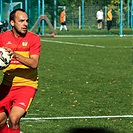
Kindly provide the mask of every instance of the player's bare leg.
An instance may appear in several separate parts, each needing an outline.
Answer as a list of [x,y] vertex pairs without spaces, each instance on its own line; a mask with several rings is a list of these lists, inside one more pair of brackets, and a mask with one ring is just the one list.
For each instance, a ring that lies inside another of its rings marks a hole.
[[10,113],[9,118],[9,127],[13,129],[16,129],[20,127],[20,118],[24,115],[25,111],[25,110],[19,107],[15,106],[13,106]]
[[[4,127],[5,125],[6,126],[7,117],[5,112],[1,112],[3,113],[0,113],[0,133],[3,132],[7,131],[7,129],[3,129]],[[5,128],[6,128],[7,127],[5,127]]]

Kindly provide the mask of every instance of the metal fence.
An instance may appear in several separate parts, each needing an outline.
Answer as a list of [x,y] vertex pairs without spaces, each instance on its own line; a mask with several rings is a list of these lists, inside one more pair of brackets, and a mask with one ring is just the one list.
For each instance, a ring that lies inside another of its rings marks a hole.
[[[96,13],[99,9],[101,7],[97,6],[87,6],[86,8],[85,6],[84,17],[84,27],[86,28],[90,28],[97,27]],[[67,23],[70,27],[71,26],[75,28],[79,28],[80,26],[78,25],[82,23],[82,21],[81,19],[81,23],[79,23],[80,17],[81,14],[82,16],[82,13],[79,13],[79,7],[68,7],[66,12],[68,17],[67,18]],[[128,10],[124,10],[123,13],[123,27],[131,27],[131,11],[129,11],[129,17],[128,14]],[[113,10],[112,12],[113,16],[112,25],[114,28],[119,28],[119,23],[120,17],[118,13],[117,15],[118,11],[119,10]],[[106,24],[107,19],[106,21],[107,15],[106,17],[107,13],[107,9],[108,10],[106,6],[104,7],[102,7],[104,13],[103,28],[106,28],[107,22]],[[59,22],[58,23],[59,25]]]
[[[75,7],[66,7],[67,21],[67,25],[72,27],[73,28],[82,28],[81,26],[82,20],[82,16],[81,7],[77,7],[79,6]],[[86,28],[90,28],[97,27],[96,14],[96,13],[100,7],[98,6],[88,6],[83,9],[85,9],[84,16],[84,27]],[[53,3],[49,4],[51,5],[45,5],[44,10],[45,16],[46,14],[52,24],[55,26],[55,28],[58,28],[60,25],[59,17],[62,9],[61,10],[61,6],[56,6],[55,8]],[[33,25],[34,25],[38,18],[38,12],[40,9],[40,13],[42,12],[42,8],[39,9],[38,5],[38,1],[37,0],[33,2],[31,0],[28,2],[27,9],[28,9],[27,12],[29,16],[29,29],[31,29]],[[10,4],[9,0],[4,0],[6,1],[2,3],[2,11],[0,15],[0,19],[1,21],[5,21],[5,20],[9,21],[10,5]],[[125,10],[123,13],[124,20],[123,23],[123,27],[130,27],[131,22],[127,22],[131,20],[131,11],[129,11],[130,13],[128,17],[128,10]],[[116,13],[119,11],[114,10],[113,11],[113,26],[114,28],[118,28],[119,26],[119,22],[118,24],[119,15]],[[26,9],[25,8],[25,0],[19,0],[19,2],[13,2],[13,9],[20,8]],[[105,16],[105,20],[103,22],[103,28],[106,28],[106,16]],[[106,7],[103,7],[104,15],[107,13]],[[56,8],[56,17],[54,13],[54,12]],[[55,20],[56,22],[56,26],[55,25]],[[47,25],[46,22],[45,25]],[[119,10],[119,6],[118,9]]]

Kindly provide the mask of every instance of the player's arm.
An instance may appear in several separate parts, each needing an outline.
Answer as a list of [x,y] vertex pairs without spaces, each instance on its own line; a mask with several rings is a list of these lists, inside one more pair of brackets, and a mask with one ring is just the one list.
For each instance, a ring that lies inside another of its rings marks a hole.
[[104,20],[104,16],[103,14],[102,20]]
[[96,12],[96,19],[98,19],[98,16]]
[[110,19],[110,15],[108,11],[107,16],[107,18]]
[[5,49],[7,50],[12,57],[13,58],[14,58],[23,64],[34,69],[37,68],[39,60],[39,57],[41,56],[37,55],[30,55],[30,57],[28,58],[21,55],[17,53],[16,53],[11,49],[6,47]]
[[31,55],[29,56],[31,57],[27,58],[19,54],[15,53],[13,53],[13,58],[14,58],[23,64],[32,68],[37,68],[39,60],[39,55]]

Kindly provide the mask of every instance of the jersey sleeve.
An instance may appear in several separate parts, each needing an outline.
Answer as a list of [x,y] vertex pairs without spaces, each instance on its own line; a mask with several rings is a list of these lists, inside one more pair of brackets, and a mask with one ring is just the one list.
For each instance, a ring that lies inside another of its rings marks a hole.
[[30,51],[30,55],[35,55],[33,54],[37,55],[40,55],[41,46],[40,37],[39,36],[35,36],[33,40],[33,42],[31,42]]

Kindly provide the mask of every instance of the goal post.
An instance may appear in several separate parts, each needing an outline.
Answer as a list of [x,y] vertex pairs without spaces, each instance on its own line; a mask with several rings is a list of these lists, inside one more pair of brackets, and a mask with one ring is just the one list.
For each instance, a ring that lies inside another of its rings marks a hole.
[[0,1],[0,21],[2,21],[7,20],[9,23],[9,15],[12,10],[18,8],[22,8],[22,2],[16,2],[8,3],[4,2],[1,0]]
[[120,3],[120,37],[124,36],[123,35],[123,16],[122,18],[123,12],[123,0],[121,0]]
[[132,0],[131,13],[131,27],[133,30],[133,0]]

